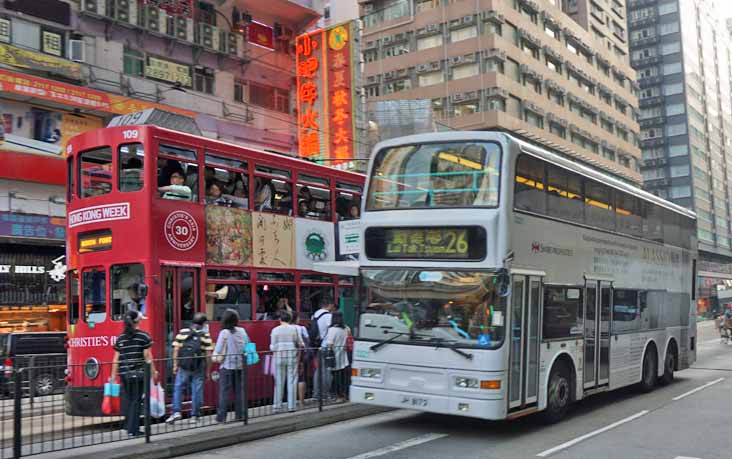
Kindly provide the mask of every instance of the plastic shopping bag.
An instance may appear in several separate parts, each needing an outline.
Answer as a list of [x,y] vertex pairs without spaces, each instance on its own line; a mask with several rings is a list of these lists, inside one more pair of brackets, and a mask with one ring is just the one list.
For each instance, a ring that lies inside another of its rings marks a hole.
[[256,348],[256,344],[252,342],[247,342],[245,345],[244,350],[246,358],[246,364],[249,366],[257,364],[260,360],[259,355]]
[[150,415],[155,418],[162,418],[165,414],[165,393],[163,388],[160,383],[154,383],[151,379],[150,386]]
[[102,408],[102,413],[105,415],[117,415],[120,411],[120,385],[116,383],[108,382],[104,385]]

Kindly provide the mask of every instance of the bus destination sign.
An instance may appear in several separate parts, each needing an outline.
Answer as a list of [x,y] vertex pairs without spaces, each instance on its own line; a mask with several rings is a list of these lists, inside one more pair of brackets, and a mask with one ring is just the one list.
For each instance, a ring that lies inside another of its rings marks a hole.
[[113,240],[111,230],[105,230],[96,232],[83,234],[79,235],[78,246],[79,253],[84,253],[108,250],[112,249],[112,242]]
[[374,259],[442,259],[465,260],[478,260],[484,258],[486,245],[485,229],[478,227],[404,227],[402,228],[368,228],[366,238],[367,242],[367,257]]

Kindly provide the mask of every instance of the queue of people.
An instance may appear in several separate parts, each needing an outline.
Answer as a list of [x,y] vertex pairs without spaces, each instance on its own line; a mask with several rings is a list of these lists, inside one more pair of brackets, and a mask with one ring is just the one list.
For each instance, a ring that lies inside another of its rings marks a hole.
[[[309,385],[312,380],[312,397],[318,398],[346,400],[350,359],[348,346],[351,331],[344,323],[343,314],[336,309],[332,301],[325,301],[314,315],[309,327],[300,325],[297,314],[286,302],[279,303],[278,315],[280,324],[271,331],[270,344],[271,357],[262,361],[272,367],[263,371],[274,376],[272,413],[282,412],[285,393],[287,402],[287,411],[295,411],[297,404],[304,407]],[[172,424],[184,418],[182,412],[184,395],[190,387],[191,399],[190,422],[199,423],[204,399],[204,382],[211,379],[213,366],[218,364],[218,398],[216,422],[226,422],[232,399],[236,419],[243,419],[245,406],[243,396],[246,385],[243,368],[259,361],[258,357],[250,355],[249,338],[245,329],[238,326],[240,318],[236,310],[229,309],[222,315],[222,329],[214,342],[208,328],[208,320],[205,314],[199,312],[194,315],[191,325],[180,330],[173,340],[171,368],[174,379],[171,413],[165,422]],[[145,363],[149,364],[153,383],[158,383],[158,375],[152,350],[153,343],[150,335],[138,328],[143,315],[138,309],[130,307],[124,317],[124,331],[116,340],[110,383],[115,383],[118,377],[127,402],[121,413],[125,418],[125,426],[130,436],[142,435],[140,428],[141,405],[145,387]]]

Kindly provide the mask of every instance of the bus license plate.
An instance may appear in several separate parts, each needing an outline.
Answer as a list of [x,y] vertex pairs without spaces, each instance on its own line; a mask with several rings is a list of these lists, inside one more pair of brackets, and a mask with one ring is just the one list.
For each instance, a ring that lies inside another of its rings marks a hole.
[[417,408],[426,408],[428,405],[428,399],[424,398],[409,396],[401,396],[401,404],[411,406]]

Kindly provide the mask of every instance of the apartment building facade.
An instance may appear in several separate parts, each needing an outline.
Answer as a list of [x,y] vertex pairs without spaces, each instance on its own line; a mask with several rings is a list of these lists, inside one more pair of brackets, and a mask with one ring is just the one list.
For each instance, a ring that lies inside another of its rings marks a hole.
[[438,123],[442,128],[466,130],[500,129],[533,140],[579,161],[594,165],[633,183],[640,183],[640,150],[637,143],[638,132],[635,74],[629,64],[624,0],[559,0],[359,0],[365,33],[362,38],[364,66],[364,91],[368,100],[429,99]]
[[717,286],[729,284],[732,279],[732,233],[729,201],[732,191],[732,52],[730,36],[716,0],[631,0],[628,6],[628,24],[630,36],[631,62],[636,69],[640,88],[639,96],[643,179],[647,190],[697,212],[697,234],[700,253],[699,278],[701,309],[716,308]]

